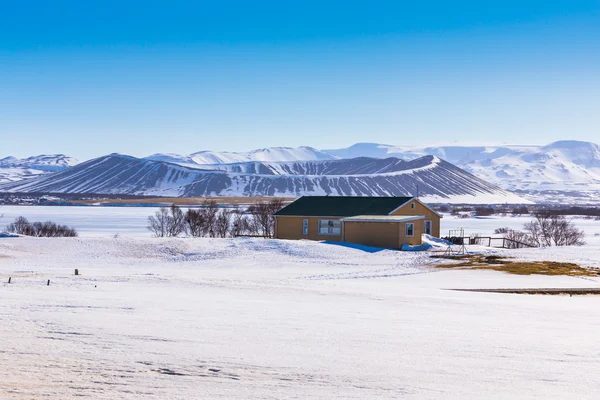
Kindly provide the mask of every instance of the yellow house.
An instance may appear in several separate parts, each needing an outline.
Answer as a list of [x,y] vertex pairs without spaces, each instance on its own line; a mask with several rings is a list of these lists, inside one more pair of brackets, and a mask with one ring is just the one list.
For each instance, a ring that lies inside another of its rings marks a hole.
[[376,247],[400,249],[404,244],[413,245],[422,244],[422,233],[440,237],[440,215],[415,197],[364,197],[304,196],[291,203],[274,214],[275,220],[275,237],[279,239],[292,239],[325,240],[358,244]]

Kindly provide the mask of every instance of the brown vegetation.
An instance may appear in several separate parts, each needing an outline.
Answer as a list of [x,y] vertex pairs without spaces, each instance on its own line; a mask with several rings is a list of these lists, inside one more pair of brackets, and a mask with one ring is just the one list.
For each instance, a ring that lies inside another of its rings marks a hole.
[[495,255],[462,255],[458,256],[440,255],[435,255],[431,258],[456,260],[456,263],[440,264],[436,265],[437,268],[454,269],[464,269],[491,270],[520,275],[533,275],[531,274],[546,275],[581,276],[600,277],[600,269],[596,268],[584,268],[576,264],[572,263],[548,261],[516,261],[508,260],[504,257]]
[[[274,199],[271,197],[253,197],[232,196],[228,197],[163,197],[141,198],[113,199],[81,200],[75,200],[69,201],[74,204],[121,204],[125,205],[130,204],[158,204],[168,206],[172,205],[185,206],[198,206],[203,205],[208,201],[214,201],[222,205],[249,205],[261,202],[267,202]],[[292,202],[296,198],[280,198],[285,203]]]
[[453,291],[476,292],[493,293],[516,294],[545,295],[600,295],[600,288],[517,288],[515,289],[448,289]]

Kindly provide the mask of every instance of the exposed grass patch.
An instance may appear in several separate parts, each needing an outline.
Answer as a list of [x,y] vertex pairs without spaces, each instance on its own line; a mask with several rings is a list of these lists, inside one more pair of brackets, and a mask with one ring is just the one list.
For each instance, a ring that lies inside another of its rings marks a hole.
[[576,295],[600,295],[600,288],[526,288],[521,289],[448,289],[454,291],[473,292],[492,293],[515,294],[545,295],[567,295],[571,296]]
[[596,268],[584,268],[574,263],[547,261],[512,261],[505,257],[494,255],[463,255],[457,256],[437,255],[431,257],[434,258],[456,260],[456,263],[440,264],[436,268],[459,269],[493,270],[520,275],[530,275],[535,274],[542,275],[565,276],[581,276],[596,277],[600,276],[600,269]]

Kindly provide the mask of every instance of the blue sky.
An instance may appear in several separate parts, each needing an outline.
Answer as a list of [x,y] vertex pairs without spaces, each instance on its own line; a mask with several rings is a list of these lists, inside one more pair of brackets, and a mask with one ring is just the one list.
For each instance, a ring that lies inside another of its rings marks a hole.
[[205,149],[240,151],[271,146],[309,145],[320,148],[334,148],[367,141],[393,144],[480,143],[546,143],[564,138],[599,142],[600,110],[600,1],[410,1],[209,1],[51,1],[2,0],[0,14],[0,156],[62,152],[83,159],[114,152],[142,156],[157,152],[189,153]]

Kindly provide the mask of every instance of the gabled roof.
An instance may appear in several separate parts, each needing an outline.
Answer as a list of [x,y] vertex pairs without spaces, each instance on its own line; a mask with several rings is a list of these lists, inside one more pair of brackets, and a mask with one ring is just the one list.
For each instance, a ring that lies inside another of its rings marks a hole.
[[278,211],[273,215],[280,216],[318,216],[345,217],[361,215],[387,215],[402,205],[410,201],[413,197],[359,197],[337,196],[305,196],[300,198]]

